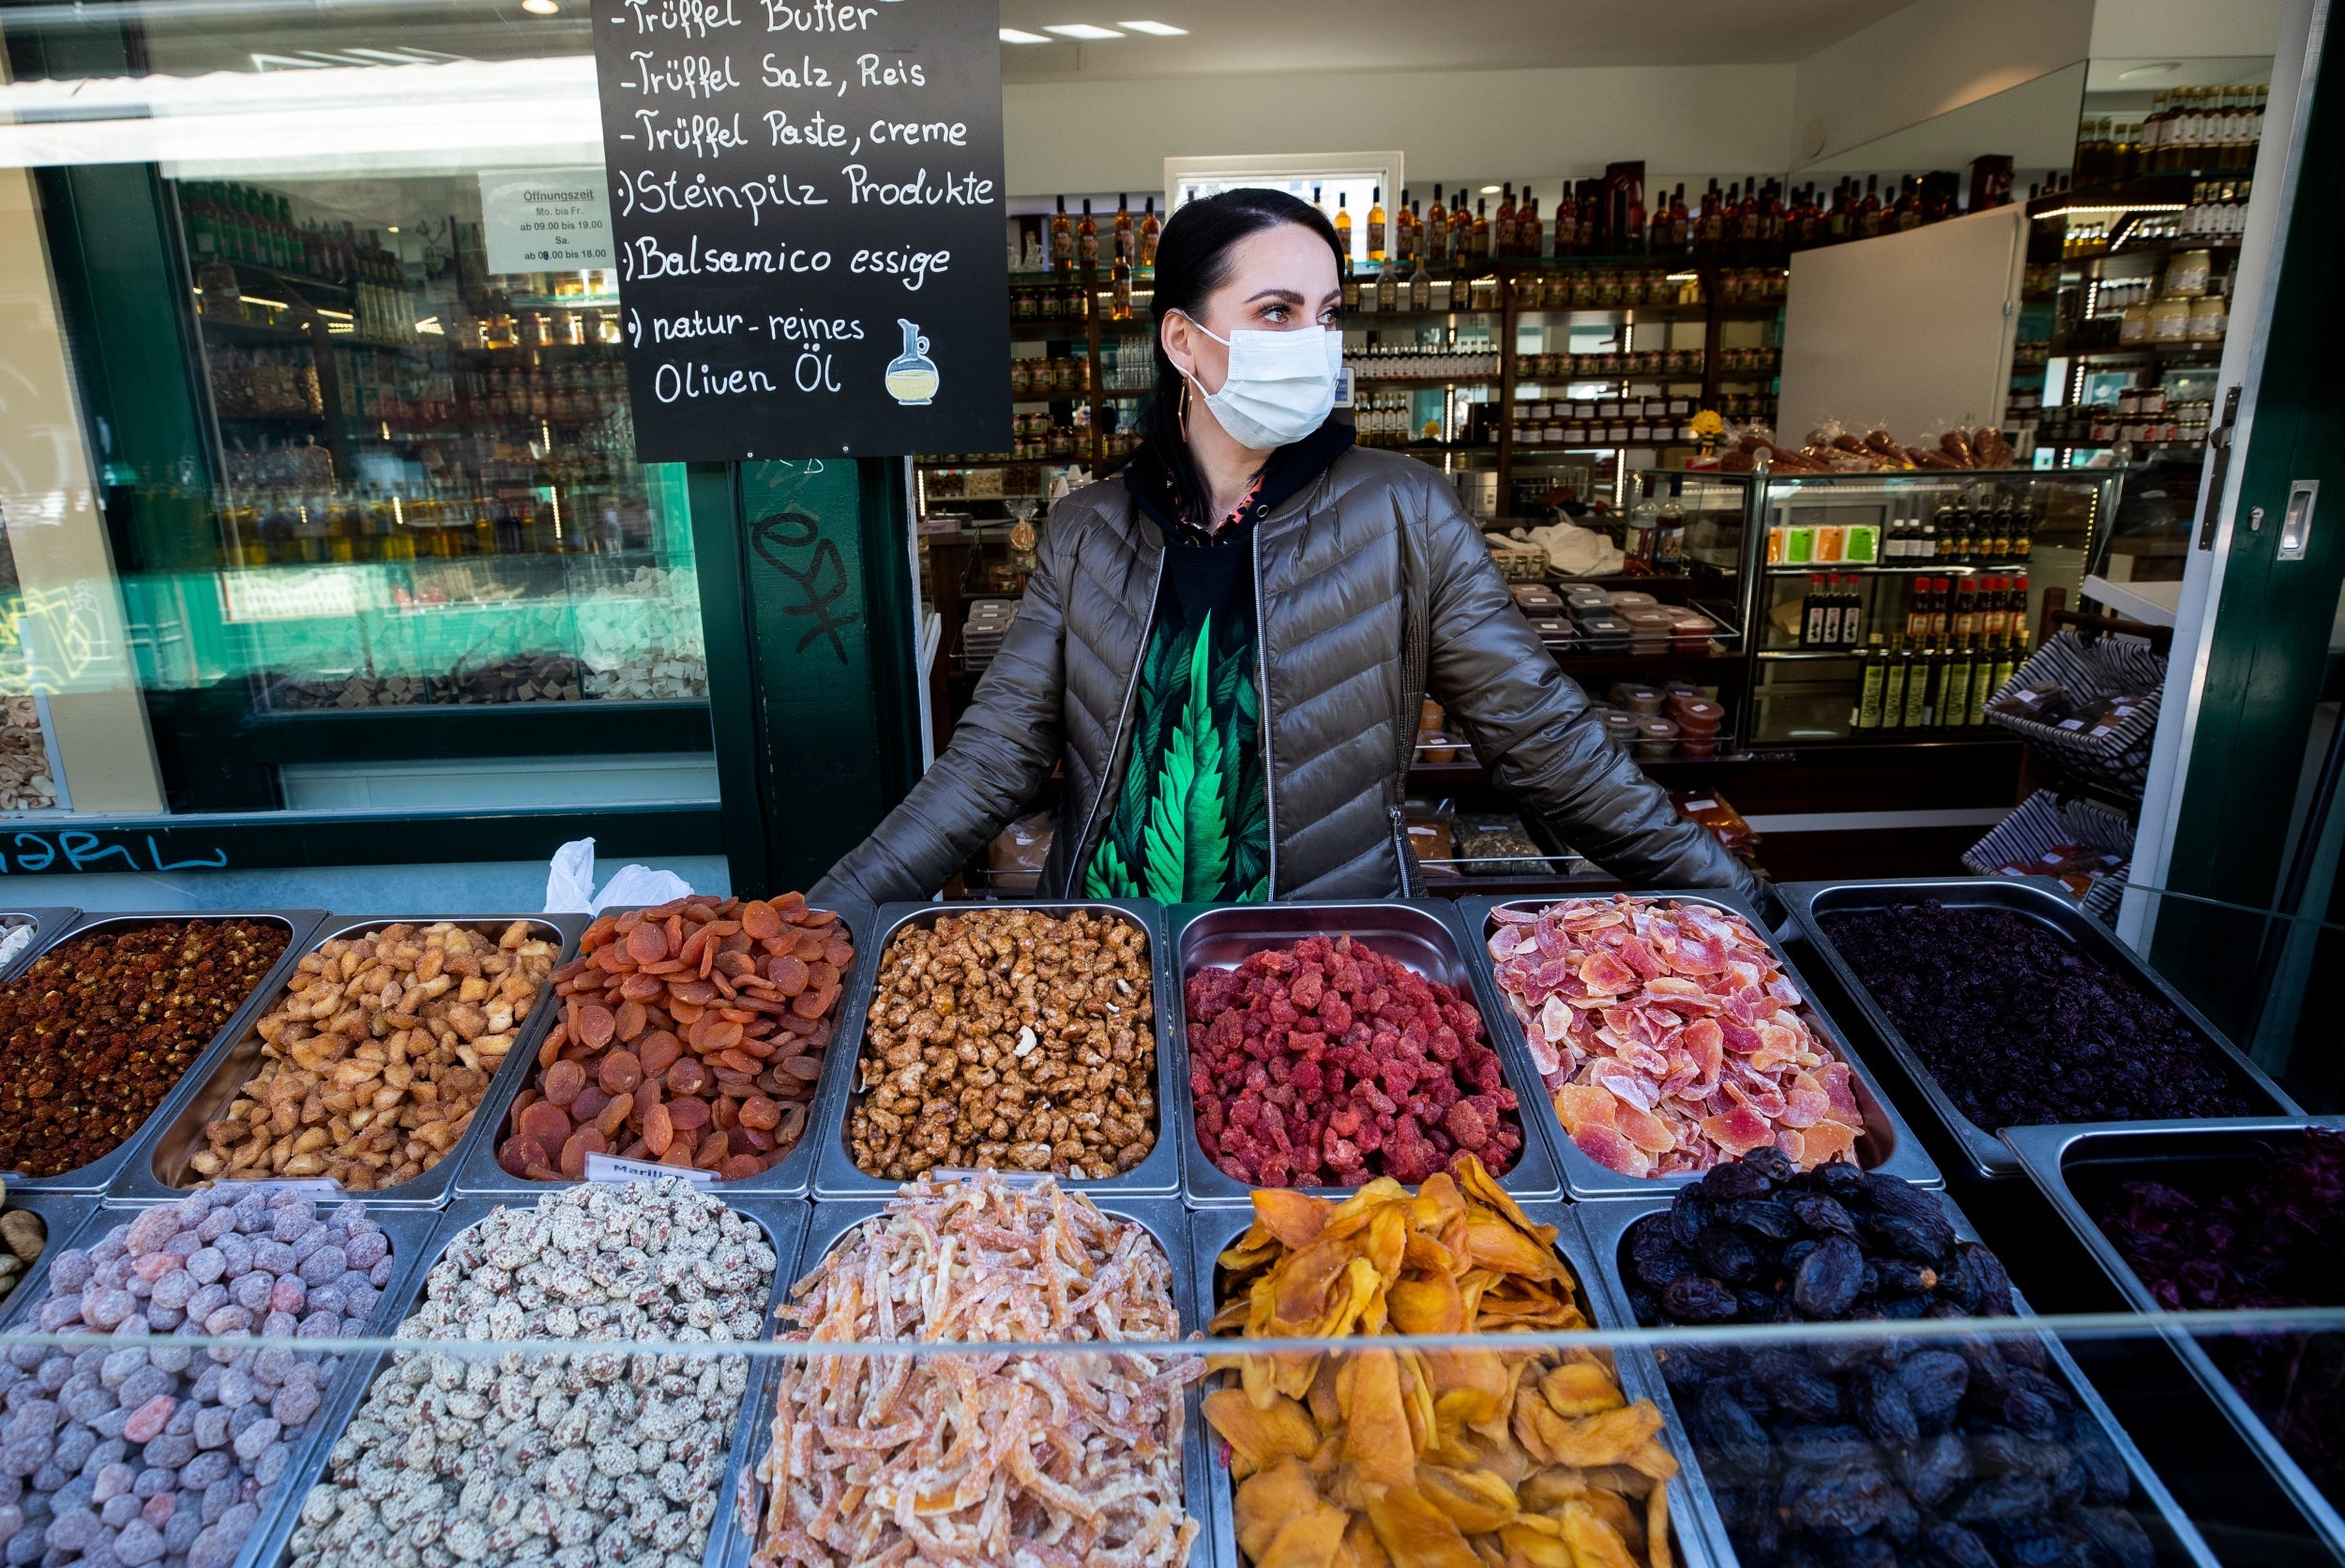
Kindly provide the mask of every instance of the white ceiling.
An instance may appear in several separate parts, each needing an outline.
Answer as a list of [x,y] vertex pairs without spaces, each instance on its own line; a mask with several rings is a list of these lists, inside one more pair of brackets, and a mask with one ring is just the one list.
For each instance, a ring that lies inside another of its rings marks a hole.
[[1112,27],[1124,20],[1151,20],[1187,28],[1186,38],[1154,38],[1138,35],[1099,42],[1003,46],[1004,79],[1015,83],[1295,72],[1791,63],[1878,21],[1910,0],[1001,0],[1002,25],[1038,33],[1051,24],[1085,23]]

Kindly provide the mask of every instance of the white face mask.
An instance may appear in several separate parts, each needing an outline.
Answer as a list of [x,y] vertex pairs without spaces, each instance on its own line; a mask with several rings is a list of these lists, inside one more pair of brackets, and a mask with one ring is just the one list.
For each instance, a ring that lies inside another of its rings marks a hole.
[[1324,423],[1334,406],[1336,380],[1342,365],[1342,339],[1339,331],[1315,326],[1284,331],[1236,329],[1225,339],[1191,319],[1196,329],[1230,348],[1228,370],[1222,389],[1207,394],[1192,374],[1184,373],[1231,438],[1248,449],[1264,450],[1298,442]]

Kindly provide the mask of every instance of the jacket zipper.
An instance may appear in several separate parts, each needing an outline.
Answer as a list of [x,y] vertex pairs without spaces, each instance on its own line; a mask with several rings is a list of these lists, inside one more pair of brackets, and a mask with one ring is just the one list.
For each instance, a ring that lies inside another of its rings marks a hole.
[[1118,760],[1123,757],[1138,678],[1146,661],[1148,641],[1153,632],[1154,618],[1165,561],[1164,553],[1160,550],[1156,564],[1141,641],[1127,685],[1110,752],[1078,843],[1078,855],[1069,867],[1068,897],[1079,897],[1091,856],[1096,850],[1093,832],[1106,795],[1116,780]]
[[1270,698],[1267,686],[1269,666],[1266,641],[1266,608],[1263,598],[1260,553],[1262,528],[1258,522],[1251,545],[1253,555],[1251,577],[1257,619],[1257,654],[1258,725],[1261,735],[1264,786],[1266,867],[1264,882],[1266,901],[1275,902],[1278,897],[1277,864],[1278,833],[1275,811],[1277,782],[1271,744]]

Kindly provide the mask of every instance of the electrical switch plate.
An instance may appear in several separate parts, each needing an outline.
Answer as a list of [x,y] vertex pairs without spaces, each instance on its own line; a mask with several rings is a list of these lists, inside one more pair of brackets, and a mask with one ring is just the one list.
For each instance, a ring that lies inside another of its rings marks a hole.
[[2318,480],[2300,480],[2292,483],[2278,534],[2277,559],[2285,561],[2305,559],[2313,520],[2319,484]]

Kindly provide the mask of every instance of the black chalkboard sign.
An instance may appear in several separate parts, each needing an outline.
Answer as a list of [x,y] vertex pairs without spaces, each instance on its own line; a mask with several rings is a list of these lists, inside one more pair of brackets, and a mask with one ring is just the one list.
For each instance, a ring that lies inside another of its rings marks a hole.
[[638,454],[644,462],[1006,449],[1011,444],[998,5],[980,0],[590,0]]

